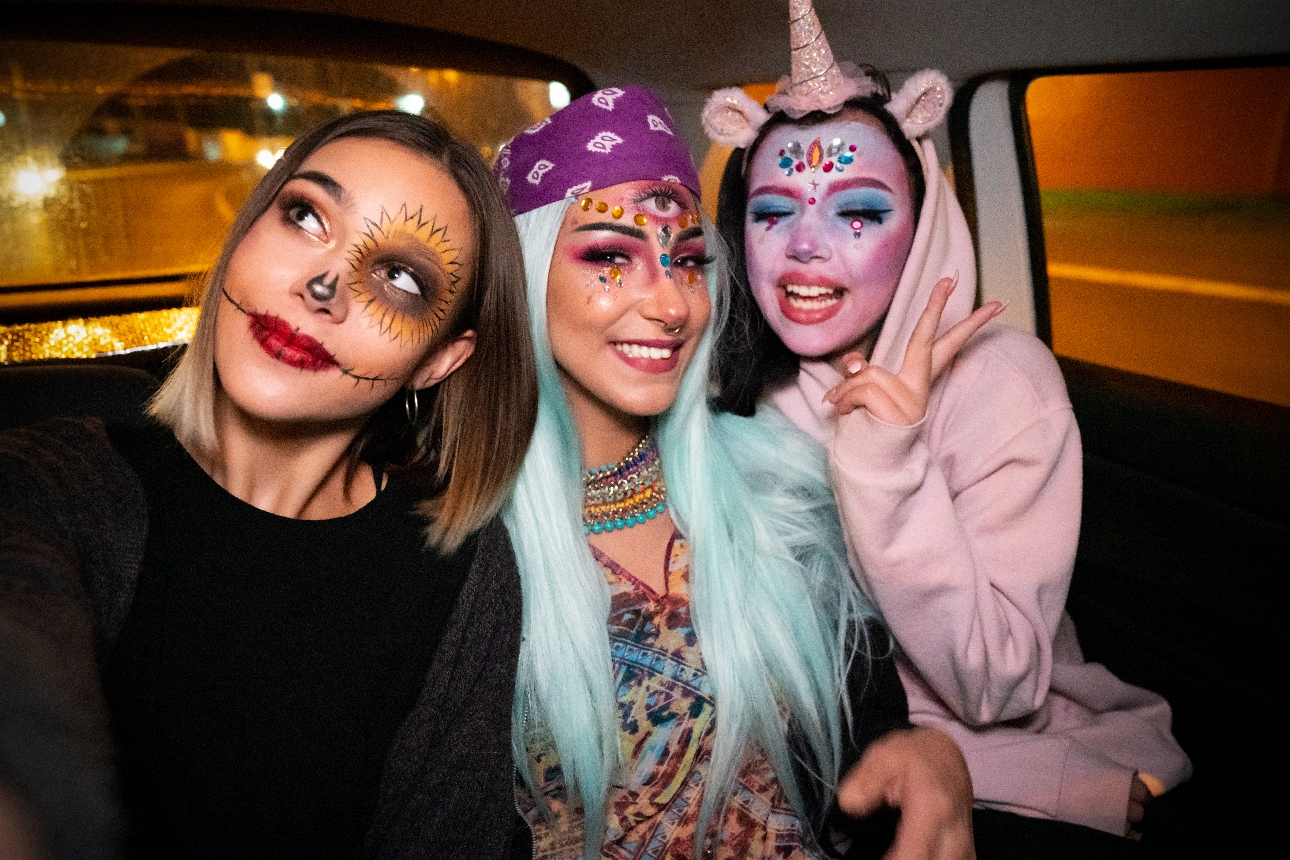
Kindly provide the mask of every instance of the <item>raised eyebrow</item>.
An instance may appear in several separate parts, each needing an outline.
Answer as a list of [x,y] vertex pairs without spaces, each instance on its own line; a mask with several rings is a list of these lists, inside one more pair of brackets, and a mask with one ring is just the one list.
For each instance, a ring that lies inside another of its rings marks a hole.
[[642,230],[624,225],[607,222],[596,222],[576,227],[573,232],[600,231],[609,231],[618,233],[638,240],[645,241],[646,235]]
[[676,236],[676,242],[682,242],[694,238],[703,236],[703,230],[701,226],[688,228]]
[[862,177],[857,177],[841,181],[836,181],[830,184],[826,196],[831,196],[838,193],[855,188],[874,188],[892,193],[896,193],[887,184],[876,178]]
[[313,170],[305,170],[294,174],[291,179],[300,179],[313,183],[319,187],[336,202],[343,205],[348,202],[348,194],[340,183],[324,172]]
[[778,185],[767,185],[758,187],[748,194],[750,198],[756,196],[766,194],[772,194],[787,197],[793,199],[799,199],[801,196],[800,190],[792,186]]

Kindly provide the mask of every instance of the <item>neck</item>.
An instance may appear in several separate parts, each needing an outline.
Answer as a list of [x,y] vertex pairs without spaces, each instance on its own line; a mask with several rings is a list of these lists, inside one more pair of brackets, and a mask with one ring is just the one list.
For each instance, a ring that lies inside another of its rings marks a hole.
[[232,495],[266,512],[295,519],[328,519],[352,513],[376,496],[370,468],[364,465],[358,471],[350,487],[345,480],[348,448],[362,424],[299,427],[267,422],[246,414],[221,393],[217,395],[215,415],[219,450],[216,456],[208,457],[189,451],[211,478]]
[[565,392],[580,439],[583,459],[583,468],[588,469],[617,462],[627,455],[630,451],[650,429],[650,418],[631,415],[609,407],[566,377],[564,381]]
[[885,317],[865,334],[860,340],[845,348],[828,355],[824,359],[831,367],[844,377],[850,376],[844,360],[847,354],[858,353],[867,361],[871,360],[873,351]]

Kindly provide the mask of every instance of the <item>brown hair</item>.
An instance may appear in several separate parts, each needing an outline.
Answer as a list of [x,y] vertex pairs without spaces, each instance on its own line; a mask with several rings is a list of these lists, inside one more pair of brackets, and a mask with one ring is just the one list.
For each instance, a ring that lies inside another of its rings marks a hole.
[[348,451],[350,477],[362,462],[407,477],[424,489],[428,498],[420,510],[430,520],[427,533],[430,543],[450,552],[498,511],[518,472],[536,420],[537,380],[528,323],[522,254],[511,216],[493,176],[476,151],[432,121],[398,111],[356,112],[320,126],[297,138],[256,187],[236,216],[216,263],[199,287],[202,312],[191,344],[150,405],[150,413],[169,426],[186,446],[215,457],[219,449],[214,420],[214,397],[218,381],[214,361],[216,311],[232,255],[248,232],[307,158],[327,144],[343,138],[373,138],[395,143],[438,164],[451,175],[472,211],[475,250],[473,270],[464,279],[451,315],[436,335],[430,350],[472,328],[476,332],[475,351],[466,363],[433,388],[419,392],[415,424],[410,424],[402,390],[377,409],[357,434]]

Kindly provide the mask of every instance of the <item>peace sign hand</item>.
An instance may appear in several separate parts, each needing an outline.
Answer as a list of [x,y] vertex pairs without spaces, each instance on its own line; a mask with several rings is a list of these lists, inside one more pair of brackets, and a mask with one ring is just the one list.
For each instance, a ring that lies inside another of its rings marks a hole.
[[937,338],[936,333],[944,309],[958,282],[956,277],[941,279],[935,286],[909,340],[900,372],[896,374],[868,362],[859,353],[848,353],[842,358],[850,375],[826,394],[824,400],[834,405],[839,415],[846,415],[863,406],[881,421],[900,426],[912,426],[922,420],[926,412],[932,382],[948,365],[969,337],[1003,310],[1005,305],[997,301],[987,303]]

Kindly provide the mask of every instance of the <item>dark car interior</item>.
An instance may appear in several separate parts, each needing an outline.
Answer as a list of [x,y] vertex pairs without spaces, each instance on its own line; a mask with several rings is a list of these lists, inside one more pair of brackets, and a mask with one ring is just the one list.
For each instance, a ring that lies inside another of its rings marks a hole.
[[[1164,694],[1174,708],[1174,733],[1195,764],[1187,811],[1209,818],[1212,844],[1195,846],[1195,856],[1227,856],[1275,837],[1290,707],[1277,691],[1290,649],[1284,619],[1290,558],[1290,382],[1283,363],[1265,370],[1266,395],[1248,395],[1098,360],[1085,351],[1058,348],[1059,268],[1054,266],[1049,205],[1060,198],[1041,186],[1027,112],[1027,86],[1040,75],[1160,73],[1214,69],[1282,69],[1290,64],[1290,4],[1170,2],[971,2],[816,2],[838,56],[859,57],[898,74],[934,65],[945,69],[959,90],[943,148],[980,250],[981,300],[1012,297],[1006,322],[1034,332],[1056,349],[1084,441],[1084,502],[1079,551],[1068,605],[1088,659],[1103,663],[1121,678]],[[2,44],[50,40],[326,57],[342,50],[347,58],[561,81],[572,96],[625,81],[655,87],[668,99],[699,163],[714,158],[697,125],[702,101],[717,86],[771,84],[784,70],[782,3],[625,4],[604,2],[492,3],[351,2],[338,4],[263,1],[237,4],[5,3]],[[136,421],[179,346],[165,345],[85,358],[6,359],[0,369],[0,427],[15,427],[57,415],[98,415],[109,421]],[[27,285],[28,292],[81,291],[75,300],[0,306],[0,327],[179,306],[183,291],[114,298],[100,287],[148,286],[160,275],[86,281],[46,279]],[[1259,96],[1280,119],[1281,161],[1260,204],[1281,225],[1289,203],[1290,93]],[[1263,307],[1284,314],[1290,273],[1281,268],[1278,282],[1258,287]],[[1179,334],[1188,348],[1217,337],[1202,310],[1197,326]],[[1179,296],[1201,278],[1166,273],[1161,282]],[[1290,354],[1290,333],[1281,316],[1270,352]],[[1145,332],[1161,318],[1148,312],[1133,323]],[[1227,337],[1238,358],[1255,347]],[[0,297],[18,288],[0,284]]]

